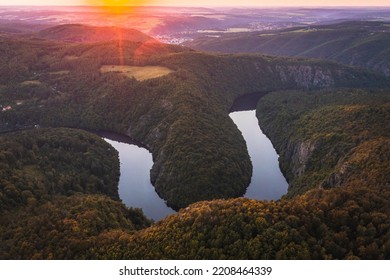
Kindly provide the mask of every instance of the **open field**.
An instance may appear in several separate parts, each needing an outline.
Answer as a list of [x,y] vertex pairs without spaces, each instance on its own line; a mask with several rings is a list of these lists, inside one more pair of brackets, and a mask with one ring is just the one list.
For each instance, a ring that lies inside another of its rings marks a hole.
[[49,72],[49,74],[54,75],[66,75],[70,73],[71,72],[67,70],[63,70],[61,71],[57,71]]
[[21,83],[23,86],[38,85],[42,84],[41,83],[40,81],[36,80],[28,80],[30,81],[25,81]]
[[139,81],[143,81],[146,80],[156,78],[167,75],[174,71],[166,67],[158,66],[137,66],[115,65],[105,65],[100,68],[101,73],[106,73],[111,72],[120,73],[126,75],[127,77],[134,78]]
[[79,58],[79,56],[73,55],[68,55],[63,58],[66,60],[75,60]]

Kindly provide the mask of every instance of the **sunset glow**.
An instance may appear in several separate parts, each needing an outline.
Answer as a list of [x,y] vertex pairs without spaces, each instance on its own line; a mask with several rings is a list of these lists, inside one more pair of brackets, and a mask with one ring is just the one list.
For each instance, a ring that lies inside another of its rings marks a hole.
[[387,0],[373,0],[369,1],[363,0],[282,0],[278,1],[266,0],[216,0],[212,1],[204,0],[155,0],[15,0],[11,1],[7,0],[0,0],[0,6],[5,5],[47,5],[45,6],[56,5],[70,6],[85,5],[108,6],[191,6],[195,7],[204,6],[265,6],[269,7],[276,6],[350,6],[389,6],[390,2]]
[[131,6],[137,4],[134,2],[139,2],[141,1],[123,0],[104,0],[102,1],[105,6]]
[[114,14],[119,14],[123,13],[123,11],[122,7],[127,6],[131,7],[148,5],[147,4],[151,1],[145,0],[79,0],[85,2],[82,4],[90,6],[96,6],[101,7],[101,8]]
[[115,7],[122,6],[141,6],[146,5],[146,4],[151,1],[145,0],[80,0],[80,2],[85,2],[84,4],[96,6],[117,6]]

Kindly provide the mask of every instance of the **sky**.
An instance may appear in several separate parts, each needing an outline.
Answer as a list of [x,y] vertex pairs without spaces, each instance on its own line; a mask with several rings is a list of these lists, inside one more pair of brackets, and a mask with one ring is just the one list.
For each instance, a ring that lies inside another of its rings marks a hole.
[[113,5],[117,4],[122,5],[130,5],[128,6],[136,5],[169,6],[390,6],[390,0],[308,0],[243,0],[165,0],[0,0],[0,6],[5,5],[74,5]]

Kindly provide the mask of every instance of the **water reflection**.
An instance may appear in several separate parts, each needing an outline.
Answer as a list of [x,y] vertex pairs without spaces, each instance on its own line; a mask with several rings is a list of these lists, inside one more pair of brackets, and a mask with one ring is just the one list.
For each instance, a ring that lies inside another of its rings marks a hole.
[[[106,138],[102,138],[114,147],[119,152],[120,168],[120,172],[121,174],[118,187],[119,196],[125,205],[129,207],[141,208],[146,216],[155,220],[156,221],[160,220],[171,214],[176,212],[166,205],[164,200],[159,197],[150,181],[150,170],[153,164],[152,156],[149,151],[136,145],[117,141]],[[107,133],[104,137],[108,137]]]
[[[142,144],[137,142],[126,136],[108,132],[109,133],[98,132],[99,135],[119,152],[120,166],[120,177],[118,189],[119,195],[125,205],[132,207],[141,208],[146,216],[157,221],[162,219],[171,214],[176,212],[166,205],[165,201],[159,197],[150,181],[150,170],[153,164],[152,155]],[[278,156],[271,142],[262,132],[258,125],[254,110],[250,111],[243,111],[230,113],[230,116],[242,133],[247,144],[248,150],[253,166],[253,174],[251,182],[244,196],[252,199],[263,200],[276,200],[286,193],[288,185],[279,168],[278,160]]]
[[260,200],[276,200],[278,199],[287,192],[288,185],[283,175],[280,170],[278,160],[278,156],[270,140],[264,135],[259,127],[257,119],[254,110],[250,111],[233,112],[229,115],[242,133],[247,145],[248,150],[253,166],[253,175],[249,186],[244,196],[250,198]]

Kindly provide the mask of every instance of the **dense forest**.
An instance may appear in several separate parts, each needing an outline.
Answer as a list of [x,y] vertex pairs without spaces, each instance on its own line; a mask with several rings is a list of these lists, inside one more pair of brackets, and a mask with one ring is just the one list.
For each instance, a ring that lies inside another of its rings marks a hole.
[[98,193],[107,195],[114,199],[118,199],[117,183],[119,176],[119,166],[116,150],[105,144],[99,137],[80,131],[68,129],[35,129],[24,131],[4,134],[0,134],[1,144],[0,160],[2,165],[0,179],[1,189],[0,210],[9,210],[15,207],[25,206],[31,203],[48,200],[51,195],[70,195],[76,193],[94,194]]
[[167,218],[160,223],[133,235],[121,234],[111,235],[107,234],[100,240],[98,247],[90,248],[95,258],[170,259],[388,259],[390,254],[389,245],[389,187],[373,189],[362,187],[354,188],[347,187],[329,190],[315,190],[290,200],[284,199],[278,202],[264,202],[246,199],[220,200],[196,203],[189,208]]
[[288,197],[303,193],[309,189],[320,187],[325,189],[347,185],[359,186],[363,185],[375,187],[388,187],[390,182],[390,167],[388,161],[388,157],[390,150],[390,90],[368,90],[339,89],[333,90],[304,92],[300,91],[276,92],[263,97],[258,104],[257,115],[260,124],[264,132],[269,136],[280,156],[280,164],[289,183]]
[[[251,165],[242,136],[228,116],[229,109],[237,96],[254,92],[287,89],[308,89],[338,87],[377,87],[389,85],[389,80],[380,75],[349,67],[321,61],[277,58],[258,55],[214,55],[195,52],[185,48],[153,42],[125,42],[69,43],[24,38],[14,37],[4,39],[0,46],[2,51],[0,105],[12,106],[12,110],[5,111],[0,116],[0,129],[5,130],[35,126],[61,126],[108,130],[127,134],[147,145],[153,154],[154,164],[151,174],[152,181],[158,193],[173,206],[180,208],[200,200],[240,196],[244,193],[251,176]],[[144,66],[149,65],[166,67],[174,72],[162,77],[140,81],[117,72],[103,73],[99,70],[105,65],[120,65],[122,61],[126,65]]]
[[110,229],[117,229],[133,231],[150,225],[150,221],[145,218],[139,209],[128,209],[119,201],[117,184],[119,176],[119,166],[117,151],[99,137],[83,131],[71,129],[35,129],[4,134],[0,135],[0,162],[1,166],[0,187],[0,238],[1,242],[0,259],[6,259],[33,258],[37,259],[48,258],[73,258],[78,251],[86,248],[81,246],[90,237]]
[[[256,55],[215,55],[155,42],[61,42],[49,37],[5,35],[0,38],[0,99],[1,163],[0,194],[2,215],[0,221],[1,259],[62,259],[129,258],[152,259],[166,258],[189,259],[263,258],[275,259],[292,258],[336,259],[343,258],[384,259],[389,257],[389,130],[389,79],[380,74],[324,61]],[[259,101],[257,113],[260,122],[281,155],[281,166],[290,184],[289,194],[278,202],[264,202],[245,199],[228,199],[243,195],[251,177],[252,168],[243,137],[227,114],[236,97],[255,92],[270,92]],[[128,135],[146,145],[153,155],[152,181],[157,193],[181,211],[152,226],[139,209],[126,209],[117,196],[118,164],[116,152],[96,136],[80,130],[55,127],[67,127],[114,131]],[[165,76],[141,81],[124,75],[121,71],[103,72],[102,67],[107,65],[160,66],[171,71]]]

